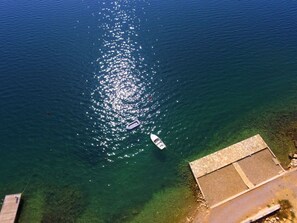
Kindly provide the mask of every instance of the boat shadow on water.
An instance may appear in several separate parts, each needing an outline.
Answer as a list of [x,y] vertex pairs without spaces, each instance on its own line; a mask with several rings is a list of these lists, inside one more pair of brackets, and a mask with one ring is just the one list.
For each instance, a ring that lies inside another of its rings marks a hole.
[[168,158],[166,152],[162,150],[156,149],[155,149],[151,152],[153,152],[154,157],[157,157],[155,158],[162,162],[165,162],[167,159]]

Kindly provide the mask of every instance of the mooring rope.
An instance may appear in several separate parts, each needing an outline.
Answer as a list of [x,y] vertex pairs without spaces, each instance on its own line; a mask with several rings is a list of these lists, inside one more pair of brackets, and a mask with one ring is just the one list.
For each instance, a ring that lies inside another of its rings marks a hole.
[[28,186],[31,180],[34,173],[34,171],[30,176],[28,181],[25,187],[24,186],[24,190],[22,191],[22,195],[24,193]]

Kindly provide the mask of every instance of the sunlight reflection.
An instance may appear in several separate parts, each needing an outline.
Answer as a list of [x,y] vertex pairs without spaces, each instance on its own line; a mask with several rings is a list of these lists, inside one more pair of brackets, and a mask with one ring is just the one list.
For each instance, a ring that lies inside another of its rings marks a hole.
[[[136,118],[140,119],[145,117],[150,109],[154,108],[157,105],[152,105],[151,101],[146,99],[153,95],[151,84],[151,78],[155,75],[154,65],[147,64],[145,59],[142,55],[143,48],[140,44],[138,31],[140,26],[140,21],[135,14],[136,10],[126,1],[118,1],[106,3],[99,13],[98,25],[101,35],[98,39],[100,47],[99,51],[100,55],[93,63],[95,70],[94,75],[95,85],[91,93],[91,98],[92,104],[90,113],[88,117],[93,120],[94,140],[96,146],[100,148],[100,151],[108,151],[106,154],[106,160],[111,162],[115,158],[121,159],[134,156],[144,150],[139,148],[131,151],[122,152],[136,145],[131,143],[128,144],[124,142],[129,136],[126,131],[125,126],[128,122]],[[142,128],[138,132],[145,132]]]

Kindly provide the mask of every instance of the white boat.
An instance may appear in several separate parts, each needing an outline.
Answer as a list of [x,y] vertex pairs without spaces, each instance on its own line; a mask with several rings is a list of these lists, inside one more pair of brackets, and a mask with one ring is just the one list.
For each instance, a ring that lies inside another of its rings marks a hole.
[[139,126],[140,125],[140,121],[137,119],[135,120],[134,121],[129,123],[126,127],[127,130],[131,130]]
[[154,144],[161,150],[164,150],[162,149],[166,148],[166,146],[162,140],[156,135],[151,133],[150,136],[151,139]]

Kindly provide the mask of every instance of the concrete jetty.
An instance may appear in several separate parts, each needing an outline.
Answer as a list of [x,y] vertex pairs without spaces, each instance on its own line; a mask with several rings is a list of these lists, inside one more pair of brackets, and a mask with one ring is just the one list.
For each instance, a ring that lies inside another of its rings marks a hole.
[[189,163],[191,170],[203,196],[208,204],[208,206],[212,208],[238,196],[284,173],[285,171],[280,164],[271,150],[260,135],[258,134],[242,141],[194,161]]

